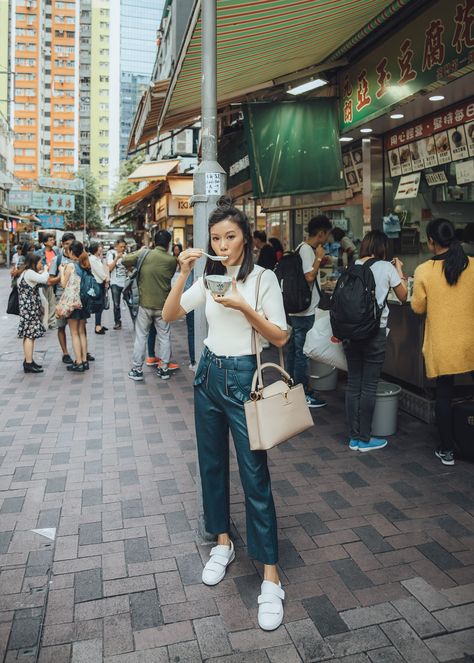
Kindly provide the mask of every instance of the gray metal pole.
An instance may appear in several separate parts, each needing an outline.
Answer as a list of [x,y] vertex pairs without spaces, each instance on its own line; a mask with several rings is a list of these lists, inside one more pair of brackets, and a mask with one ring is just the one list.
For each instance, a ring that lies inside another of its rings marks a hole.
[[84,243],[86,242],[87,234],[87,218],[86,213],[87,215],[86,208],[87,201],[86,198],[86,182],[85,178],[82,178],[83,192],[83,221],[84,239]]
[[[194,195],[192,200],[194,207],[194,246],[207,250],[208,236],[207,224],[210,213],[215,207],[217,200],[226,191],[226,178],[225,171],[217,162],[217,17],[216,0],[202,0],[201,10],[202,32],[202,48],[201,129],[202,160],[194,175]],[[204,308],[202,307],[195,312],[195,350],[197,359],[201,354],[206,333],[206,322]],[[198,536],[203,541],[209,541],[216,538],[205,531],[200,475],[198,464],[196,477],[197,487]],[[196,264],[195,278],[202,276],[205,261],[201,260]]]
[[10,223],[9,218],[10,220],[9,210],[7,206],[6,218],[7,224],[7,230],[6,257],[6,265],[9,270],[10,268]]

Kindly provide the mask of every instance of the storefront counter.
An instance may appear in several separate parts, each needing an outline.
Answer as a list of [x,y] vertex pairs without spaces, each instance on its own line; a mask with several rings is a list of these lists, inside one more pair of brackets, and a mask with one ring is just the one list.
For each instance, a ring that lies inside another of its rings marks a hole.
[[388,322],[390,331],[387,342],[386,354],[383,372],[388,376],[419,389],[425,389],[431,382],[426,379],[422,352],[424,329],[424,316],[417,315],[412,310],[408,302],[403,304],[389,301],[388,304],[390,312]]

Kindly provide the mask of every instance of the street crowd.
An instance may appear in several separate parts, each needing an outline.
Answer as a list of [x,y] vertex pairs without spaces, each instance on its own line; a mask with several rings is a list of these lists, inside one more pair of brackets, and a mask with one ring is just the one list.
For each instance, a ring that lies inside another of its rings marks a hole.
[[[249,398],[258,350],[253,341],[255,329],[260,340],[286,350],[285,367],[293,385],[303,385],[307,408],[323,408],[327,403],[308,385],[308,359],[304,353],[305,339],[314,324],[323,299],[320,271],[330,245],[337,241],[342,265],[341,284],[362,282],[373,296],[368,309],[361,298],[362,321],[351,317],[358,291],[352,290],[351,301],[344,301],[344,288],[336,286],[330,312],[333,328],[347,330],[340,334],[348,369],[346,407],[349,451],[358,452],[381,450],[388,442],[370,435],[377,388],[386,352],[389,310],[386,301],[391,288],[401,303],[407,299],[407,280],[400,259],[388,260],[388,237],[381,231],[371,230],[358,247],[323,214],[309,220],[306,240],[292,252],[284,252],[280,240],[252,230],[246,215],[223,196],[209,220],[209,240],[206,249],[172,245],[169,231],[156,231],[152,247],[128,253],[125,240],[119,239],[104,253],[103,245],[93,241],[87,248],[68,231],[62,235],[60,248],[55,247],[55,235],[44,234],[41,248],[27,243],[18,247],[13,259],[12,280],[18,296],[19,338],[23,341],[25,373],[41,373],[45,369],[34,361],[34,342],[50,329],[56,329],[63,362],[69,372],[85,373],[95,358],[88,352],[87,320],[94,316],[94,333],[102,336],[109,331],[102,323],[102,311],[112,305],[115,332],[122,330],[122,301],[134,277],[138,290],[138,307],[129,306],[135,330],[129,378],[142,382],[144,362],[153,367],[158,379],[167,381],[180,366],[172,361],[171,323],[185,316],[189,351],[189,368],[194,371],[196,433],[207,531],[218,537],[202,575],[203,583],[213,586],[222,580],[236,553],[230,537],[228,434],[231,430],[245,494],[249,554],[264,564],[264,577],[259,598],[259,625],[271,631],[282,623],[284,592],[279,581],[277,529],[266,451],[251,451],[244,407]],[[424,353],[427,376],[436,379],[436,418],[440,439],[435,454],[444,465],[454,465],[454,443],[450,418],[455,375],[474,372],[474,259],[466,255],[450,221],[438,219],[429,222],[426,232],[432,257],[416,269],[411,307],[415,313],[426,314]],[[194,310],[204,305],[209,331],[198,363],[194,353]],[[294,261],[294,291],[288,295],[289,274],[282,276],[288,255]],[[204,276],[194,279],[195,263],[207,255]],[[307,296],[299,307],[290,301],[307,287]],[[66,330],[70,334],[71,357]]]

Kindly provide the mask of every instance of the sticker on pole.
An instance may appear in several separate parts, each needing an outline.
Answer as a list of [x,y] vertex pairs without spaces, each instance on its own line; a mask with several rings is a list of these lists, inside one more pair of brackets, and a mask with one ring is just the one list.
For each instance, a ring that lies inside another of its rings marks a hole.
[[206,173],[206,196],[221,196],[221,177],[222,177],[221,173]]

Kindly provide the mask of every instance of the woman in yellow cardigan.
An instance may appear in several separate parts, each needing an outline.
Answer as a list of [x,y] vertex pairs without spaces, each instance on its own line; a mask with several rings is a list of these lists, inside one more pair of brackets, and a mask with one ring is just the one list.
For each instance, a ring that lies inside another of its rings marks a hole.
[[433,254],[433,258],[420,265],[415,272],[414,287],[411,305],[414,312],[421,314],[426,313],[426,318],[423,351],[428,378],[436,378],[436,400],[435,411],[437,427],[441,438],[441,444],[434,454],[446,465],[454,465],[451,400],[453,395],[454,375],[474,372],[474,259],[467,257],[455,235],[455,229],[450,221],[443,219],[434,219],[428,225],[426,231],[428,242],[428,247]]

